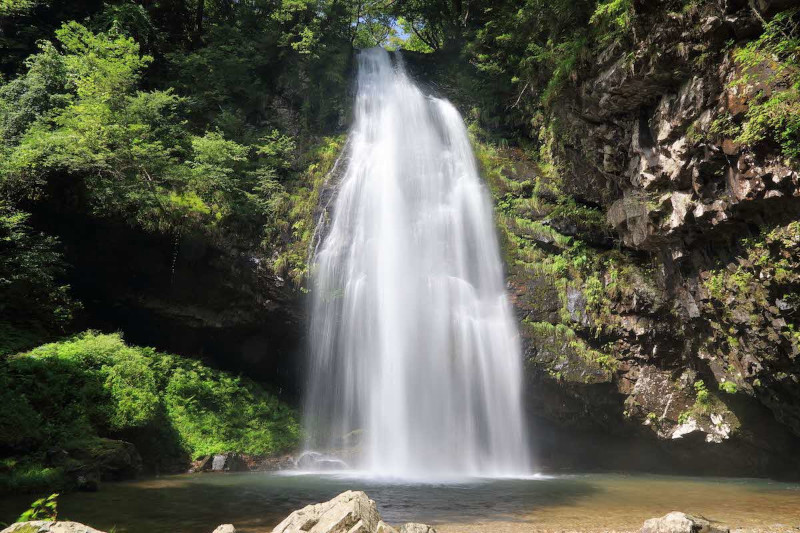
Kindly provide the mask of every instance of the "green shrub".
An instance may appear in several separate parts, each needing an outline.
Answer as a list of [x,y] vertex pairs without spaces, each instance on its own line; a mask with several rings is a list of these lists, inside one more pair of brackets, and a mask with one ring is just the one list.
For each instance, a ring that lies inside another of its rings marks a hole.
[[230,451],[254,454],[269,454],[290,449],[299,443],[299,428],[294,412],[255,383],[207,367],[199,362],[145,348],[127,346],[118,334],[110,335],[87,332],[64,341],[45,345],[0,361],[0,449],[17,455],[26,454],[27,459],[14,464],[6,476],[0,467],[0,486],[22,489],[39,486],[57,486],[63,471],[43,468],[39,459],[46,449],[57,447],[82,451],[93,457],[103,455],[98,448],[107,438],[129,440],[151,463],[170,453],[190,457]]
[[767,23],[761,37],[734,51],[734,58],[743,74],[731,84],[740,87],[764,85],[770,89],[759,90],[748,102],[748,108],[736,141],[744,145],[751,146],[766,140],[772,140],[778,144],[786,157],[800,159],[800,26],[797,21],[799,13],[797,9],[780,13]]
[[56,521],[58,516],[57,501],[59,494],[55,493],[47,497],[39,499],[33,502],[28,510],[22,513],[16,522],[39,521]]
[[699,380],[694,382],[694,387],[696,395],[696,402],[702,405],[706,405],[710,402],[710,397],[709,392],[705,384],[702,380]]

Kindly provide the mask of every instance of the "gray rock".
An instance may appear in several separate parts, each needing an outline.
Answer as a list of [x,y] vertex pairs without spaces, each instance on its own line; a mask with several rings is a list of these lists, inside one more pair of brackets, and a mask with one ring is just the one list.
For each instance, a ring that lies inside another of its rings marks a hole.
[[80,523],[67,521],[30,521],[16,523],[9,526],[0,533],[105,533]]
[[229,471],[238,472],[249,471],[249,468],[245,459],[242,455],[233,453],[222,454],[214,455],[211,464],[211,471],[216,472],[222,472]]
[[214,456],[205,456],[193,462],[193,463],[189,470],[189,473],[204,472],[212,470],[213,464]]
[[397,529],[387,524],[381,520],[378,524],[375,533],[398,533]]
[[[381,519],[374,501],[361,491],[347,491],[327,502],[310,505],[292,513],[277,526],[273,529],[273,533],[398,533],[398,530],[384,523]],[[436,533],[434,528],[422,524],[410,523],[401,526],[399,533]]]
[[436,530],[432,527],[428,525],[417,523],[408,523],[401,526],[400,533],[436,533]]
[[215,533],[236,533],[236,531],[235,527],[231,524],[224,524],[219,526],[212,532]]
[[377,529],[380,519],[375,502],[369,498],[363,491],[347,491],[327,502],[310,505],[292,513],[274,529],[272,533],[337,533],[341,532],[356,533],[374,533]]
[[704,518],[689,515],[679,512],[671,512],[662,517],[650,519],[645,521],[640,533],[729,533],[729,528],[709,521]]
[[213,456],[211,470],[214,471],[222,471],[225,469],[225,465],[227,458],[227,456],[223,454]]

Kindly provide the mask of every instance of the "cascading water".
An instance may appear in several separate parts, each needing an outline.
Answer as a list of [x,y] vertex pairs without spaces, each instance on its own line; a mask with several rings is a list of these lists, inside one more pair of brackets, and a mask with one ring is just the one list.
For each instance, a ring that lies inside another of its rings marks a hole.
[[355,467],[382,476],[413,478],[514,475],[528,472],[528,459],[521,404],[521,355],[515,322],[503,287],[503,273],[490,203],[478,173],[465,126],[457,110],[448,101],[424,95],[406,75],[398,56],[394,65],[387,51],[379,48],[359,52],[355,124],[350,137],[350,158],[334,203],[329,230],[312,260],[311,364],[305,414],[309,448],[337,451],[357,441],[359,452]]

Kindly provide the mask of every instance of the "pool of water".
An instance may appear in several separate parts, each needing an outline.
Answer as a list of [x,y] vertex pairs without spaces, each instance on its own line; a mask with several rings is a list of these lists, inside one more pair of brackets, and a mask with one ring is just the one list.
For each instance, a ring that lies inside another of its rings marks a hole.
[[[347,489],[364,490],[375,500],[384,519],[391,524],[413,520],[436,524],[440,532],[593,531],[637,531],[645,519],[676,510],[695,513],[750,531],[800,531],[800,484],[759,480],[599,474],[431,483],[419,483],[363,478],[340,474],[303,474],[245,473],[180,475],[103,485],[99,492],[65,494],[60,499],[61,517],[119,533],[209,533],[220,523],[232,523],[243,533],[269,532],[285,515],[307,504],[324,501]],[[33,496],[5,497],[0,504],[0,521],[11,521],[25,508]]]

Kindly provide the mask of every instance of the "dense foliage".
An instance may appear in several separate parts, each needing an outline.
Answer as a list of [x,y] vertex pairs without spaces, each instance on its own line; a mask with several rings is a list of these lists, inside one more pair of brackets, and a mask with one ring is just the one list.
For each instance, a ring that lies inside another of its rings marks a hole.
[[800,159],[800,18],[798,9],[780,13],[767,23],[761,36],[734,51],[734,57],[743,74],[732,81],[731,88],[750,97],[749,106],[743,121],[738,125],[730,125],[730,133],[737,134],[736,141],[751,147],[766,140],[777,143],[785,156],[796,160]]
[[75,305],[68,293],[68,286],[59,281],[64,271],[64,265],[58,252],[56,239],[33,230],[28,223],[29,215],[0,202],[0,356],[29,346],[41,338],[45,338],[53,331],[62,332],[72,315]]
[[[573,197],[565,184],[558,109],[599,66],[621,61],[634,72],[641,21],[651,7],[632,0],[82,0],[0,0],[0,458],[0,477],[7,486],[59,485],[74,464],[47,463],[46,450],[55,447],[96,458],[114,454],[112,439],[131,441],[146,459],[162,465],[218,451],[268,453],[292,447],[299,437],[293,413],[258,386],[181,357],[125,345],[119,337],[89,333],[32,349],[79,331],[74,319],[97,328],[70,290],[73,273],[63,251],[69,247],[58,227],[65,215],[99,224],[123,224],[180,248],[181,240],[191,238],[235,253],[299,287],[307,277],[307,256],[314,237],[316,211],[329,173],[342,151],[350,110],[354,50],[377,45],[408,51],[409,62],[434,57],[431,82],[465,109],[478,154],[497,205],[498,221],[509,270],[558,280],[558,298],[566,302],[567,291],[580,286],[596,328],[591,339],[577,337],[566,306],[548,321],[525,321],[531,336],[556,353],[573,351],[604,376],[615,369],[604,333],[619,325],[609,301],[630,296],[629,286],[651,274],[612,246],[602,207]],[[800,16],[795,9],[761,20],[761,32],[715,51],[738,67],[728,89],[748,102],[740,116],[719,116],[707,132],[750,150],[775,146],[784,159],[800,158]],[[715,299],[740,290],[738,276],[755,275],[742,270],[734,274],[720,272],[708,282]],[[658,8],[678,18],[711,4],[707,0],[666,0]],[[797,333],[781,341],[797,344]],[[533,168],[517,168],[525,160]]]
[[0,481],[7,487],[37,485],[43,477],[57,480],[78,464],[54,463],[48,457],[56,447],[91,463],[103,455],[104,439],[123,439],[135,444],[150,468],[165,470],[183,465],[180,459],[231,451],[253,454],[268,454],[290,449],[298,443],[299,430],[293,411],[252,382],[213,370],[199,362],[145,348],[126,346],[118,335],[104,335],[88,332],[64,341],[45,345],[28,352],[9,357],[0,363],[0,448],[5,466],[13,469],[8,473],[0,472]]

